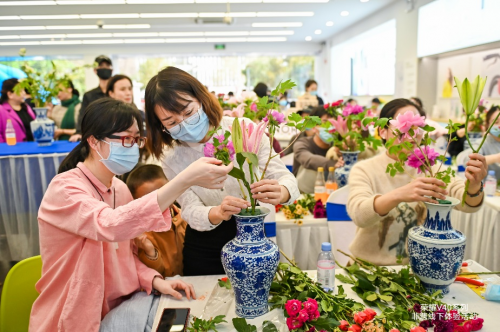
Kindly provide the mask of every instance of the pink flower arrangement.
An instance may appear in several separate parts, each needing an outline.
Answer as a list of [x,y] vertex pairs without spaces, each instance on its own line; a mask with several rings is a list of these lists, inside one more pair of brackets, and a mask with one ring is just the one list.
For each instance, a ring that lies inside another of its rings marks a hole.
[[[224,135],[214,136],[214,143],[206,143],[203,150],[205,157],[210,157],[225,161],[227,163],[234,160],[235,150],[232,142],[226,140]],[[217,144],[215,141],[216,138]]]
[[329,121],[332,125],[334,128],[334,132],[336,132],[340,134],[343,138],[349,131],[349,130],[347,126],[347,120],[343,119],[342,116],[338,115],[337,120],[333,119],[329,119]]
[[427,162],[432,166],[433,166],[440,154],[430,147],[429,146],[425,146],[420,148],[415,148],[411,155],[408,157],[407,164],[409,166],[418,169],[418,173],[420,173],[424,170],[422,168]]
[[359,105],[347,105],[343,110],[342,114],[343,114],[344,117],[346,117],[352,114],[353,115],[355,115],[363,112],[364,110],[362,109],[364,108]]
[[267,123],[269,121],[273,121],[273,120],[279,125],[285,122],[285,115],[276,110],[272,110],[264,117],[262,121]]
[[235,117],[239,118],[244,116],[245,110],[245,104],[241,104],[235,108],[234,107],[232,111],[224,111],[223,114],[224,116]]
[[[302,302],[298,300],[289,300],[285,305],[285,311],[289,317],[285,320],[290,331],[302,328],[305,324],[309,322],[313,322],[319,318],[320,314],[318,308],[318,304],[316,300],[310,298],[306,301]],[[311,327],[308,331],[315,331],[315,327]]]
[[267,122],[261,122],[256,125],[255,123],[251,122],[247,125],[244,119],[241,123],[243,140],[243,151],[247,152],[251,152],[257,154],[258,152],[263,135],[267,126]]
[[257,112],[258,108],[257,110],[257,106],[256,103],[252,103],[250,106],[250,109],[255,112]]
[[416,115],[411,111],[406,112],[398,115],[397,118],[389,121],[391,125],[395,127],[401,134],[405,134],[406,137],[410,138],[408,133],[412,128],[415,132],[421,127],[425,126],[425,116]]

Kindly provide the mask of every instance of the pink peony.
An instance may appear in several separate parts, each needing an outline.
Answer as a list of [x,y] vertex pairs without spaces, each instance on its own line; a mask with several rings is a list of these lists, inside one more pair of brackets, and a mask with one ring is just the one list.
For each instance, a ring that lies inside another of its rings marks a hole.
[[343,138],[349,131],[347,127],[347,121],[344,119],[339,115],[337,118],[337,120],[331,119],[329,119],[330,122],[335,129],[335,132],[338,132]]
[[287,313],[290,317],[294,317],[299,313],[302,308],[302,304],[301,301],[295,300],[288,300],[285,305],[285,309]]
[[415,115],[412,111],[408,111],[403,114],[399,114],[395,120],[390,120],[390,124],[400,131],[403,134],[407,134],[410,129],[412,129],[415,131],[420,127],[425,127],[425,116]]
[[342,331],[347,331],[349,327],[349,322],[345,321],[346,320],[341,320],[340,322],[339,329]]
[[297,319],[303,323],[309,321],[309,314],[305,309],[300,311],[297,317]]
[[290,331],[301,328],[303,325],[303,323],[296,317],[288,317],[286,320],[286,322],[287,326]]
[[472,319],[471,322],[472,331],[477,331],[482,329],[484,320],[481,318],[474,318],[476,319]]
[[316,300],[311,298],[308,299],[308,300],[304,302],[304,309],[310,314],[315,313],[317,310],[318,312],[318,304]]
[[428,146],[419,148],[415,148],[412,154],[408,157],[407,164],[409,166],[418,169],[418,173],[421,173],[422,169],[422,166],[426,163],[426,159],[422,152],[426,155],[431,167],[434,165],[436,160],[439,155],[437,152]]
[[206,157],[214,157],[215,149],[214,145],[211,143],[206,143],[203,150],[205,158]]
[[345,107],[342,113],[344,117],[346,117],[350,115],[356,115],[363,112],[363,107],[359,106],[361,105],[357,105],[351,106],[353,105],[349,105]]
[[368,318],[367,314],[363,312],[359,312],[354,315],[354,320],[357,324],[361,325],[369,319],[366,318]]
[[373,320],[373,319],[377,314],[374,310],[370,308],[366,308],[363,312],[367,315],[367,321],[369,321]]
[[263,121],[267,123],[269,120],[269,115],[279,124],[277,125],[284,123],[285,121],[285,115],[282,113],[281,113],[278,111],[273,110],[272,112],[270,111],[267,115],[267,116],[263,118]]

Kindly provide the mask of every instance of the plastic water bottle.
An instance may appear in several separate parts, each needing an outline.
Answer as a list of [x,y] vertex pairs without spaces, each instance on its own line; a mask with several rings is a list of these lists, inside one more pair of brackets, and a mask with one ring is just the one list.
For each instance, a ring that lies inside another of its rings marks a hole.
[[332,252],[332,248],[331,243],[327,242],[323,242],[321,247],[322,251],[319,255],[317,262],[317,280],[322,286],[326,290],[333,290],[335,283],[335,260],[334,256]]
[[11,119],[7,119],[5,135],[6,135],[6,143],[9,145],[16,145],[17,141],[16,138],[16,134],[14,128],[12,124]]
[[326,183],[326,190],[328,195],[329,195],[334,192],[337,189],[337,185],[335,181],[334,172],[334,167],[329,167],[329,171],[328,176]]
[[322,167],[318,167],[317,175],[314,187],[314,191],[315,201],[322,200],[325,204],[327,197],[324,197],[327,195],[326,190],[324,172],[324,168]]
[[495,175],[495,171],[489,169],[485,184],[485,188],[484,189],[487,196],[494,196],[496,192],[497,182],[496,176]]

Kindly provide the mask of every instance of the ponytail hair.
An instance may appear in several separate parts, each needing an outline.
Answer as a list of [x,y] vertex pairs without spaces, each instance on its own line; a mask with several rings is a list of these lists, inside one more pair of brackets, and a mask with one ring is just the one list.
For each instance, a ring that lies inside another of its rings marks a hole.
[[113,134],[125,131],[133,125],[135,120],[139,128],[141,136],[143,135],[142,117],[137,109],[131,105],[118,100],[107,98],[102,98],[89,104],[84,115],[81,126],[82,130],[82,138],[80,142],[68,155],[62,162],[58,170],[58,174],[68,171],[76,167],[79,162],[83,162],[89,157],[91,150],[88,139],[92,136],[99,140],[103,140]]

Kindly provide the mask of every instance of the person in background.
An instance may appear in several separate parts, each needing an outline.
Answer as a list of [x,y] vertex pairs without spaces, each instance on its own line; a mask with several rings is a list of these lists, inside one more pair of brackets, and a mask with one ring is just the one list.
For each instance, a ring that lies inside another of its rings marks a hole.
[[81,131],[81,124],[87,108],[89,104],[96,100],[106,97],[107,86],[108,82],[112,75],[113,68],[111,59],[104,55],[99,55],[94,62],[98,65],[94,69],[94,73],[98,76],[99,80],[99,86],[89,91],[84,94],[76,127],[76,133],[70,137],[69,141],[74,142],[78,141],[82,138]]
[[[41,258],[43,262],[42,275],[35,287],[40,294],[33,304],[29,327],[29,331],[98,331],[104,325],[112,325],[115,320],[123,325],[111,331],[131,331],[118,319],[112,319],[126,300],[126,308],[135,308],[128,312],[137,321],[146,322],[149,311],[156,312],[154,306],[155,298],[146,296],[155,291],[179,299],[183,297],[177,290],[184,290],[188,299],[196,298],[193,287],[180,280],[166,280],[156,271],[145,266],[137,257],[133,239],[147,231],[167,232],[172,224],[170,208],[179,195],[193,186],[197,186],[221,190],[232,165],[226,166],[214,158],[201,158],[182,170],[177,178],[137,200],[133,199],[127,186],[115,177],[132,169],[138,161],[140,148],[146,141],[138,124],[141,120],[138,111],[129,104],[108,98],[90,103],[82,124],[83,139],[61,163],[58,174],[50,183],[41,203],[38,214]],[[136,299],[148,297],[150,306],[138,311]],[[132,331],[145,330],[144,326]]]
[[[409,228],[424,223],[426,215],[426,208],[422,202],[437,203],[432,197],[440,199],[445,199],[447,195],[461,200],[465,186],[464,181],[456,177],[452,179],[450,184],[444,189],[445,185],[442,181],[428,177],[413,168],[407,168],[405,173],[392,177],[386,173],[387,165],[396,162],[397,157],[386,152],[355,164],[349,175],[349,195],[347,203],[347,211],[358,228],[354,239],[349,248],[353,255],[378,265],[396,265],[399,257],[403,258],[403,264],[408,264],[408,255],[406,249],[406,244]],[[478,210],[483,202],[482,181],[486,175],[486,165],[485,158],[478,154],[471,154],[471,160],[467,163],[466,176],[470,181],[470,185],[465,205],[459,204],[454,208],[466,212],[474,212]],[[381,111],[380,117],[396,119],[398,115],[411,112],[415,115],[419,115],[419,107],[409,100],[400,98],[393,100],[385,105]],[[380,130],[380,135],[384,143],[394,137],[392,127],[385,127]],[[440,163],[435,163],[436,172]],[[421,133],[418,140],[422,138]]]
[[[186,228],[188,224],[181,218],[181,211],[174,203],[170,207],[170,212],[172,220],[172,225],[171,229],[165,232],[148,232],[136,238],[135,243],[139,249],[138,254],[139,259],[147,266],[157,271],[164,277],[170,277],[183,274],[182,253]],[[142,165],[133,170],[130,174],[127,180],[127,185],[134,199],[138,199],[164,186],[168,181],[163,172],[162,167],[155,165]]]
[[349,106],[354,106],[358,105],[358,104],[357,100],[350,98],[345,102],[345,106],[351,105]]
[[435,130],[430,133],[430,135],[432,139],[436,139],[440,137],[448,134],[448,131],[444,126],[433,120],[428,117],[423,106],[422,100],[420,98],[416,97],[411,97],[409,100],[418,106],[418,110],[420,115],[425,117],[425,120],[426,124],[430,126],[435,128]]
[[54,106],[54,107],[48,116],[53,119],[57,128],[54,133],[54,138],[60,140],[68,140],[72,135],[76,133],[76,123],[77,123],[81,107],[78,90],[74,88],[72,81],[68,81],[68,86],[60,86],[61,89],[58,94],[58,98],[62,104]]
[[25,91],[23,90],[18,94],[14,92],[14,88],[20,82],[15,78],[11,78],[3,81],[0,99],[0,143],[6,143],[6,138],[5,134],[7,122],[10,119],[15,131],[17,142],[26,142],[34,140],[30,125],[31,122],[35,119],[35,115],[30,106],[24,103]]
[[318,85],[316,81],[311,79],[305,83],[305,94],[299,97],[297,101],[297,108],[302,109],[309,107],[314,107],[324,105],[324,101],[317,94]]
[[422,109],[424,109],[423,107],[423,103],[421,99],[418,97],[411,97],[410,100],[411,101]]
[[133,103],[133,85],[132,81],[128,76],[124,75],[114,75],[108,82],[106,89],[106,95],[114,99],[119,100],[132,105],[135,106]]
[[259,82],[254,88],[254,90],[253,90],[259,98],[261,98],[265,96],[267,96],[268,86],[265,84],[261,82]]
[[227,93],[229,94],[228,95],[227,94],[228,98],[234,97],[234,93],[231,91]]
[[[293,136],[290,140],[289,144],[293,145],[288,148],[288,149],[284,151],[284,155],[287,155],[293,153],[293,146],[295,143],[295,141],[303,137],[306,137],[313,136],[315,133],[316,128],[310,128],[312,129],[307,129],[304,131],[300,133]],[[297,114],[301,115],[303,119],[306,115],[311,115],[313,109],[307,108],[296,112],[298,113]],[[323,109],[323,106],[319,108]]]
[[35,108],[35,105],[33,101],[32,97],[29,93],[27,89],[25,87],[25,97],[24,102],[33,109]]
[[376,97],[372,99],[370,108],[374,114],[375,113],[377,116],[380,112],[380,108],[379,110],[381,104],[382,104],[379,98],[377,97]]

